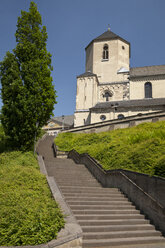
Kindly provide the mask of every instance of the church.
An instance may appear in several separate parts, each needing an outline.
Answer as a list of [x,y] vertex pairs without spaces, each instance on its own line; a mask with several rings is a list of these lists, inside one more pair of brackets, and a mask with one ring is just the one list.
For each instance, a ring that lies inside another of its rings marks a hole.
[[86,53],[86,72],[78,76],[77,77],[76,109],[74,115],[74,127],[116,119],[122,119],[126,117],[161,111],[165,111],[165,65],[139,67],[131,68],[130,65],[130,43],[114,33],[108,27],[108,30],[90,42],[85,49]]

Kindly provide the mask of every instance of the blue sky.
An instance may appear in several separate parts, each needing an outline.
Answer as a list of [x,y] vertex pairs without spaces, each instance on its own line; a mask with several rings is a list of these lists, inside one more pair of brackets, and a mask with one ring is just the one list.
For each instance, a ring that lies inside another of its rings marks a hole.
[[[75,109],[76,93],[76,77],[85,71],[85,48],[88,44],[92,40],[106,31],[109,23],[112,31],[131,43],[131,56],[130,65],[133,67],[165,64],[165,0],[36,0],[39,12],[42,16],[43,23],[47,28],[48,36],[47,49],[52,55],[52,64],[54,69],[52,73],[53,81],[58,97],[54,112],[55,116],[66,115],[73,114]],[[0,59],[1,61],[7,51],[12,51],[16,44],[14,35],[16,30],[17,19],[23,9],[28,12],[30,0],[0,0],[0,28],[1,32],[0,39]],[[0,101],[0,107],[3,105]]]

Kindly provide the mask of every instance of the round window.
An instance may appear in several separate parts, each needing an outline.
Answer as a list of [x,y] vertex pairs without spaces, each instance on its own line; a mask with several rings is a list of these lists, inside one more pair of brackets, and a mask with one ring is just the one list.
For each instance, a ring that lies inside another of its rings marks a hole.
[[119,114],[118,117],[119,121],[120,120],[124,119],[124,115],[123,114]]
[[100,118],[102,121],[106,120],[106,116],[105,115],[101,115]]

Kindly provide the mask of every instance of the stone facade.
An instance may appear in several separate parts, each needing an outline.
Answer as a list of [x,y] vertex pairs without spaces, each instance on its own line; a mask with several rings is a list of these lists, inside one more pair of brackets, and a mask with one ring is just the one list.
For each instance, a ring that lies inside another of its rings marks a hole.
[[[76,108],[74,120],[74,126],[81,126],[93,123],[122,118],[133,115],[165,110],[165,66],[151,66],[147,67],[130,68],[130,43],[109,30],[92,41],[86,48],[86,72],[77,77],[77,85]],[[153,101],[155,99],[161,99],[161,103]]]

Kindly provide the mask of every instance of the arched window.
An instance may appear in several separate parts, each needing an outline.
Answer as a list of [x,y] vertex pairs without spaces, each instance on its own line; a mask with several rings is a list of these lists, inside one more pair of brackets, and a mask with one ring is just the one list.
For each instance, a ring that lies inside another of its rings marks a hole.
[[103,60],[104,60],[107,59],[105,60],[109,59],[109,55],[108,46],[106,43],[103,48]]
[[110,91],[105,91],[104,95],[102,96],[107,100],[105,101],[109,101],[109,98],[112,97],[112,93],[108,92]]
[[146,82],[144,86],[145,96],[145,98],[152,98],[152,84],[150,82]]

